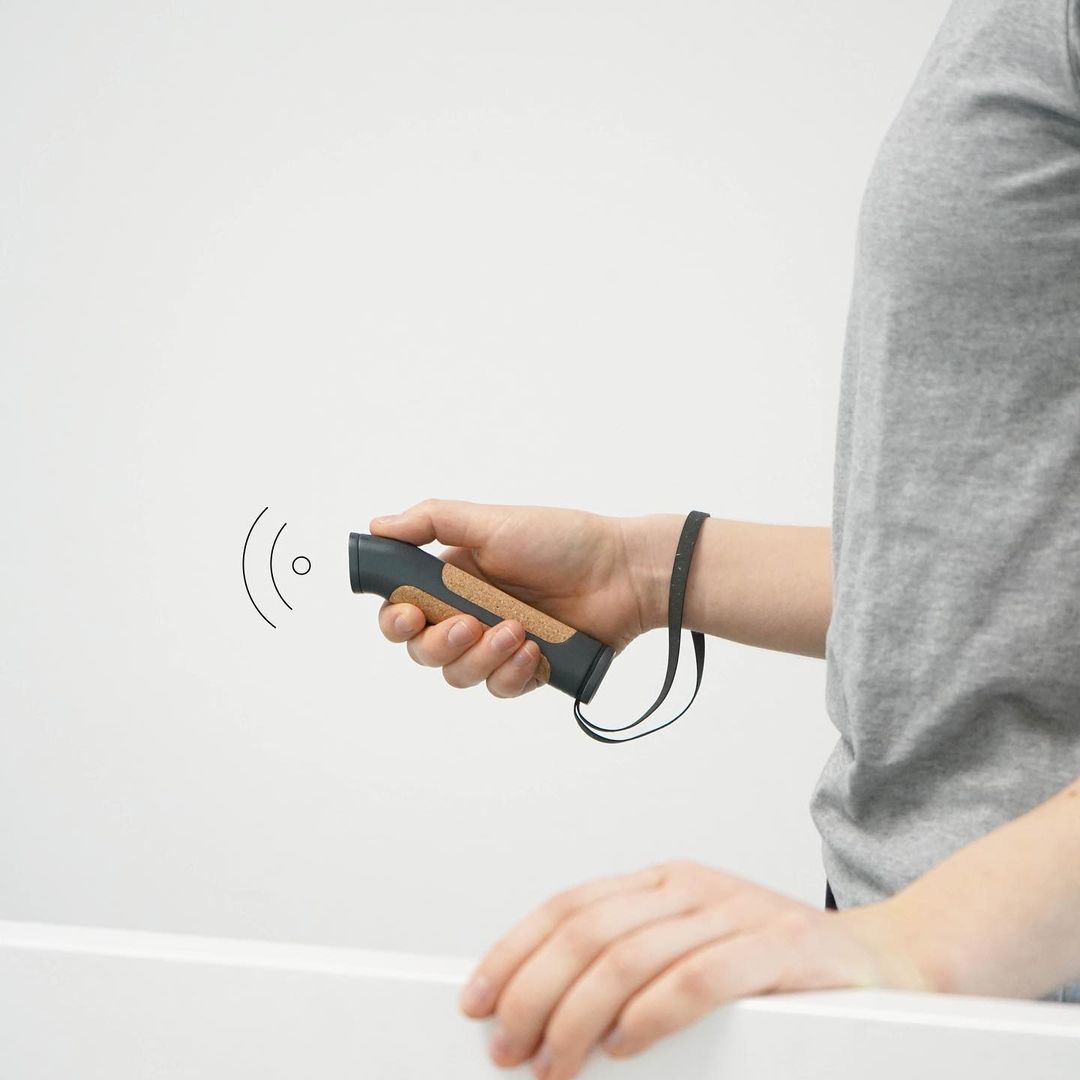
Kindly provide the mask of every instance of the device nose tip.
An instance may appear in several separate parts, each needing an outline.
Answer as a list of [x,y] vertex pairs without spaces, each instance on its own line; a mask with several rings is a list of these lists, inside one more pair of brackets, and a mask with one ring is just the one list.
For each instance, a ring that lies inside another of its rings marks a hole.
[[361,538],[361,534],[355,532],[350,534],[349,543],[349,567],[351,588],[354,593],[362,593],[363,589],[360,574],[360,559],[359,546]]

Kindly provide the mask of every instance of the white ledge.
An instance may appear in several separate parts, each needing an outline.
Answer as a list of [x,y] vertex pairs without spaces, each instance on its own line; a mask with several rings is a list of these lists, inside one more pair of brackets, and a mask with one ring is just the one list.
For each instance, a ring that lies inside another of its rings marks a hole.
[[[476,960],[261,941],[0,920],[0,1074],[20,1080],[76,1077],[80,1080],[237,1077],[373,1080],[431,1077],[440,1080],[532,1076],[526,1066],[511,1070],[495,1067],[485,1054],[491,1023],[468,1020],[457,1010],[457,995]],[[817,1080],[898,1080],[953,1075],[974,1065],[982,1080],[1052,1079],[1080,1077],[1080,1007],[1070,1004],[882,990],[832,990],[747,998],[731,1003],[633,1059],[615,1060],[595,1051],[580,1076],[587,1078],[718,1080]]]

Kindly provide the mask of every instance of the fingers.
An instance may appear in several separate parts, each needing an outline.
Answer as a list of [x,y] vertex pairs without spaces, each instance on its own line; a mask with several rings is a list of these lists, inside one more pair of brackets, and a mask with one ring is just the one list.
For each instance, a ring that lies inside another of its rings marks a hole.
[[515,507],[483,504],[457,500],[426,499],[401,513],[372,519],[369,526],[373,534],[387,536],[421,546],[436,540],[445,545],[469,548],[479,547],[490,540],[491,536]]
[[538,672],[541,653],[535,641],[526,641],[523,626],[516,620],[505,620],[490,628],[471,615],[461,614],[428,626],[423,612],[413,604],[385,602],[378,613],[381,632],[392,642],[405,642],[411,659],[424,666],[442,668],[445,681],[453,687],[464,688],[486,682],[488,690],[496,697],[507,698],[519,696],[542,685]]
[[406,603],[392,604],[386,600],[379,610],[378,619],[381,632],[392,642],[398,643],[408,640],[426,626],[426,617],[419,607]]
[[676,859],[630,874],[600,879],[555,895],[510,930],[482,959],[459,1001],[465,1014],[479,1019],[494,1012],[497,1024],[488,1053],[498,1066],[515,1066],[533,1056],[533,1075],[540,1080],[574,1080],[596,1043],[614,1057],[631,1057],[718,1007],[739,998],[785,991],[864,984],[850,975],[869,963],[855,947],[855,962],[835,963],[837,921],[805,905],[685,859]]
[[[497,1005],[498,1028],[490,1049],[498,1064],[518,1064],[533,1054],[553,1010],[566,992],[613,941],[648,924],[688,912],[697,906],[697,898],[685,891],[664,886],[606,897],[589,905],[567,918],[522,965],[505,987]],[[627,988],[619,998],[617,984],[611,987],[613,1000],[598,1032],[585,1043],[582,1021],[596,1020],[595,1003],[588,1003],[583,1016],[580,1008],[567,1014],[554,1041],[549,1040],[549,1050],[561,1058],[584,1057],[594,1040],[599,1038],[628,996]]]
[[559,925],[511,978],[499,998],[496,1011],[499,1023],[490,1053],[498,1065],[515,1065],[535,1054],[534,1074],[544,1080],[573,1080],[598,1042],[612,1056],[630,1056],[692,1023],[720,1005],[735,999],[813,983],[792,981],[785,974],[807,938],[803,913],[794,910],[755,927],[748,917],[755,911],[752,894],[734,895],[719,903],[702,904],[694,889],[681,887],[670,876],[658,887],[608,897],[578,910]]
[[494,696],[501,698],[516,697],[533,690],[543,684],[538,674],[540,651],[535,642],[526,641],[511,654],[511,656],[492,671],[485,679],[487,688]]
[[[541,684],[537,676],[541,651],[534,641],[526,641],[523,627],[515,620],[510,620],[479,630],[484,625],[472,620],[477,626],[467,625],[465,630],[451,626],[447,632],[445,648],[463,652],[455,659],[441,664],[445,681],[453,687],[464,688],[485,682],[489,691],[496,697],[505,698],[515,697]],[[441,636],[434,639],[433,646],[441,656],[444,648]]]
[[477,1018],[489,1015],[508,981],[520,966],[567,917],[593,903],[618,894],[653,888],[664,880],[665,866],[657,865],[637,872],[597,879],[556,894],[528,915],[497,941],[479,963],[461,999],[462,1010],[468,1015]]
[[[442,668],[445,681],[458,689],[473,686],[492,675],[498,667],[511,658],[525,640],[523,627],[514,619],[488,627],[472,616],[462,614],[436,623],[406,643],[409,653],[418,664]],[[530,672],[523,671],[516,689],[523,687]],[[526,658],[534,669],[536,657],[530,654]]]
[[624,1009],[611,1036],[614,1045],[604,1045],[613,1055],[621,1057],[639,1053],[660,1039],[691,1024],[719,1006],[740,998],[771,993],[783,982],[785,966],[789,961],[790,947],[783,935],[770,928],[761,928],[745,933],[737,933],[691,951],[637,994]]
[[437,556],[447,563],[465,571],[473,576],[483,580],[485,579],[484,573],[480,568],[473,554],[473,549],[459,547],[447,547]]
[[[551,1063],[545,1080],[560,1080],[577,1075],[592,1049],[604,1036],[639,991],[687,952],[733,933],[738,921],[733,912],[722,905],[701,908],[650,923],[631,933],[626,934],[606,948],[558,1002],[545,1028],[539,1056]],[[644,1037],[644,1029],[626,1028],[620,1024],[619,1030],[624,1039]]]

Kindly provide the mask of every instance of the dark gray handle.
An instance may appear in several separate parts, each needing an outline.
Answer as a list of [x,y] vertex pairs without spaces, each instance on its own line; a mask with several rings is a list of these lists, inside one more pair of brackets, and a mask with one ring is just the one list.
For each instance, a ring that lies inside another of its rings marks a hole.
[[438,622],[457,613],[470,614],[489,626],[510,618],[520,621],[528,639],[534,640],[541,650],[539,676],[556,688],[588,704],[604,676],[614,655],[614,649],[412,544],[395,539],[352,532],[349,539],[350,582],[354,593],[375,593],[392,602],[409,602],[421,608],[430,623]]

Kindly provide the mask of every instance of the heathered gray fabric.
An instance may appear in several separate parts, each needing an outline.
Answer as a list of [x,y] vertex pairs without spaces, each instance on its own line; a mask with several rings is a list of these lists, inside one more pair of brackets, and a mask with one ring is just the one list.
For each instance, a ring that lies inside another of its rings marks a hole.
[[[827,710],[840,735],[811,799],[810,812],[821,835],[825,871],[840,908],[876,901],[897,891],[962,846],[1035,807],[1080,775],[1080,17],[1079,0],[955,0],[879,150],[863,197],[838,412],[833,523],[833,614],[826,641]],[[1044,998],[1080,1002],[1079,971],[1074,980]],[[1006,887],[1027,891],[1030,883],[1020,878]]]

